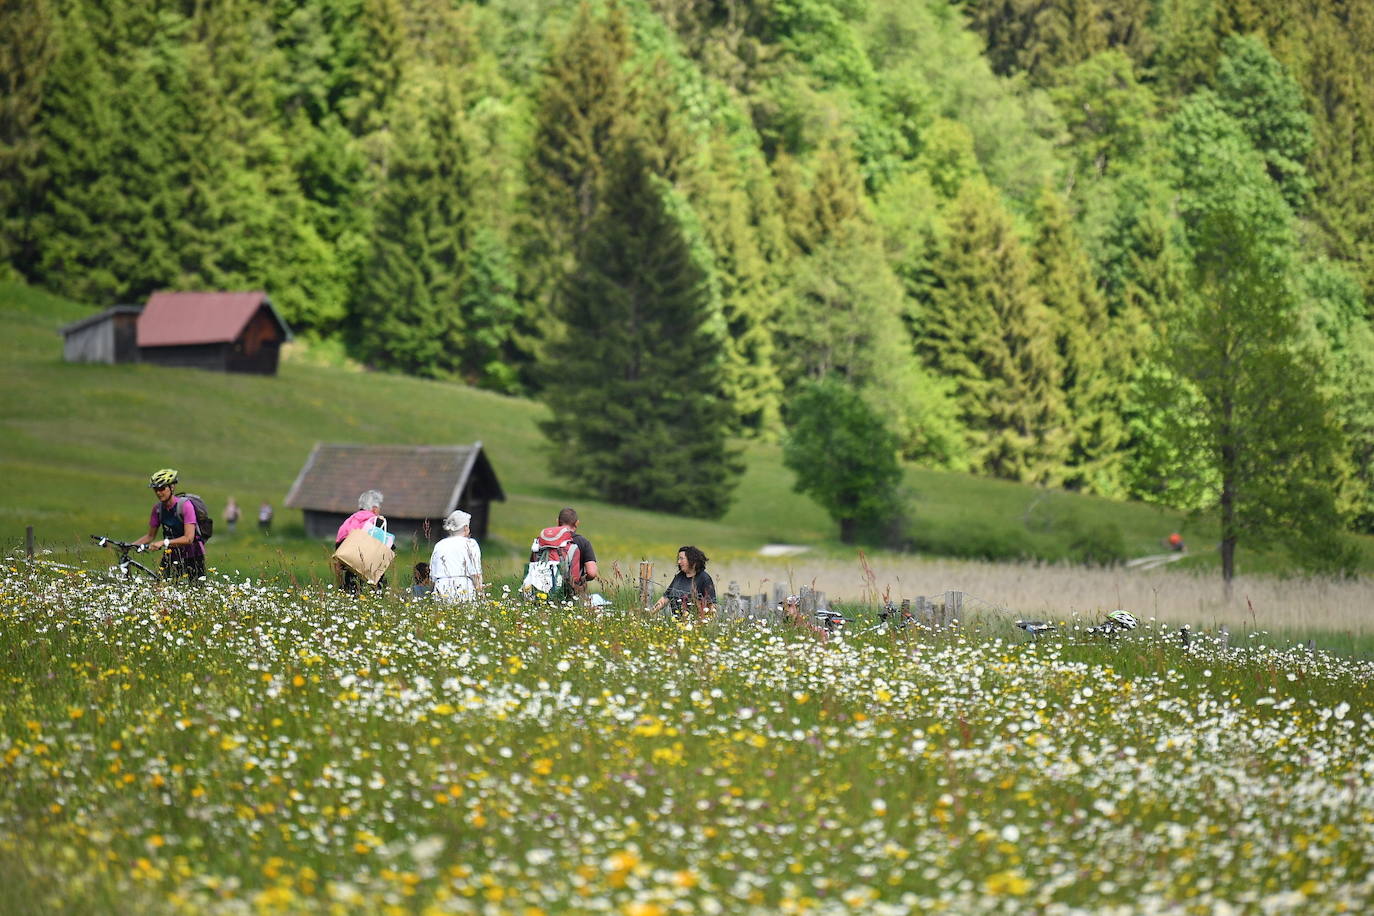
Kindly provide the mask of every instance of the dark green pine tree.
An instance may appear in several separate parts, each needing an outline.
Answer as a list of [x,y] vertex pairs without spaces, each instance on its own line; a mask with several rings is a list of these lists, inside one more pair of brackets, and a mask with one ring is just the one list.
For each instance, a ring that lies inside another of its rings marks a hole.
[[1119,340],[1119,331],[1108,322],[1106,303],[1094,277],[1091,264],[1063,198],[1047,187],[1039,200],[1033,251],[1035,262],[1034,285],[1041,292],[1053,324],[1057,352],[1062,365],[1061,386],[1064,396],[1065,415],[1071,436],[1065,485],[1109,496],[1121,496],[1121,458],[1126,433],[1122,417],[1132,365]]
[[414,374],[445,377],[463,373],[465,330],[461,305],[465,265],[465,185],[464,148],[456,124],[461,112],[443,90],[423,112],[418,104],[392,117],[396,136],[375,210],[369,251],[354,287],[350,305],[353,351],[371,364]]
[[743,431],[763,435],[779,429],[782,389],[771,328],[779,313],[781,280],[778,269],[783,247],[783,228],[771,186],[764,179],[768,167],[760,154],[747,156],[730,147],[725,136],[715,136],[711,148],[711,169],[703,169],[694,182],[699,186],[692,200],[701,217],[702,228],[715,255],[722,319],[726,328],[722,372]]
[[1311,213],[1325,251],[1334,258],[1352,265],[1368,301],[1374,301],[1374,208],[1368,204],[1374,197],[1374,94],[1369,90],[1374,81],[1374,16],[1369,5],[1326,0],[1305,25],[1306,40],[1298,69],[1314,114],[1314,146],[1308,165],[1316,190]]
[[175,237],[187,211],[186,175],[176,151],[177,137],[185,132],[184,109],[179,104],[187,73],[186,55],[176,35],[186,24],[173,10],[151,11],[138,4],[72,3],[65,8],[59,27],[62,40],[45,93],[41,115],[45,137],[39,164],[48,179],[42,209],[35,220],[38,259],[29,278],[67,296],[94,303],[139,302],[151,291],[168,285],[180,274]]
[[1056,484],[1062,477],[1070,439],[1061,384],[1061,369],[1050,322],[1043,302],[1032,282],[1033,261],[1014,231],[1013,221],[992,188],[980,183],[969,183],[952,204],[946,241],[932,271],[939,278],[918,324],[918,350],[933,369],[954,380],[961,417],[969,431],[974,468],[995,476],[1027,482]]
[[1078,64],[1108,48],[1118,48],[1137,62],[1143,62],[1154,48],[1148,25],[1153,12],[1150,0],[975,0],[967,5],[971,26],[984,37],[987,46],[986,55],[994,70],[1003,76],[1024,71],[1038,85],[1054,83],[1058,71]]
[[743,466],[726,442],[733,420],[733,408],[721,387],[721,344],[711,332],[706,270],[694,261],[689,241],[666,205],[662,183],[654,177],[635,141],[628,141],[616,156],[600,209],[590,223],[576,265],[557,300],[561,334],[549,351],[543,397],[554,416],[543,425],[555,448],[553,469],[613,502],[698,517],[717,517],[725,512]]
[[260,5],[247,0],[222,0],[199,6],[190,21],[184,47],[187,60],[195,62],[176,101],[182,106],[185,127],[175,139],[177,160],[187,179],[188,204],[173,236],[180,268],[174,283],[186,287],[267,289],[288,322],[297,330],[329,328],[342,319],[349,283],[333,247],[321,237],[313,220],[315,209],[302,193],[302,185],[282,150],[287,144],[277,124],[276,86],[286,71],[286,58],[277,46]]
[[[585,2],[580,7],[564,41],[551,56],[535,99],[537,108],[529,187],[538,250],[556,262],[574,257],[588,226],[597,215],[607,171],[606,162],[633,119],[627,68],[633,49],[627,22],[618,6],[612,5],[608,14],[599,16]],[[561,271],[555,264],[548,275],[556,287]]]
[[42,193],[42,172],[39,167],[41,139],[39,117],[46,83],[56,49],[56,16],[48,0],[0,0],[0,277],[11,271],[20,277],[30,272],[36,255],[33,221]]

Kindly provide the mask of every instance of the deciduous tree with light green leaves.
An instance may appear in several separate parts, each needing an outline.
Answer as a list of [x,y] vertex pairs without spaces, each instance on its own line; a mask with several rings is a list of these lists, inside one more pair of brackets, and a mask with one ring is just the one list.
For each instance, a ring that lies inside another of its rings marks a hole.
[[839,525],[841,542],[853,543],[864,535],[881,537],[883,525],[901,513],[901,470],[897,458],[898,442],[880,418],[854,389],[834,377],[808,382],[790,403],[787,413],[788,432],[784,441],[783,462],[796,476],[794,489],[815,499]]
[[1313,567],[1339,567],[1345,559],[1339,534],[1342,528],[1331,484],[1339,478],[1342,443],[1334,412],[1324,395],[1314,354],[1301,349],[1294,265],[1295,244],[1291,211],[1266,171],[1264,159],[1209,92],[1196,93],[1172,120],[1171,132],[1180,210],[1191,255],[1191,290],[1170,313],[1161,338],[1160,361],[1197,395],[1197,424],[1174,426],[1182,447],[1199,446],[1215,468],[1220,485],[1214,494],[1220,533],[1221,572],[1228,589],[1236,571],[1236,551],[1239,544],[1282,544]]

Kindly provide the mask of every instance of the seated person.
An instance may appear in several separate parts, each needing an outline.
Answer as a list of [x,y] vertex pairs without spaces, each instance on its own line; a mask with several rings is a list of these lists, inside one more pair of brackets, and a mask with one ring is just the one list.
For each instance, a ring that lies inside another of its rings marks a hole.
[[424,562],[418,562],[413,566],[411,593],[414,597],[426,597],[434,591],[434,584],[431,577],[429,564]]
[[652,610],[656,612],[668,605],[675,617],[683,618],[690,612],[694,612],[700,619],[715,610],[716,592],[713,580],[705,570],[708,557],[698,548],[690,545],[679,549],[677,562],[678,572]]

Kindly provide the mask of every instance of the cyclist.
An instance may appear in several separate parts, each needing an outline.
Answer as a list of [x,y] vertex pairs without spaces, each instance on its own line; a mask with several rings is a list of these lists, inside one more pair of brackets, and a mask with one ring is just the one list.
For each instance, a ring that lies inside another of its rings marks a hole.
[[[150,475],[148,487],[153,489],[157,500],[151,510],[147,533],[132,543],[159,547],[164,551],[161,562],[162,575],[167,578],[176,578],[184,575],[193,580],[205,577],[205,543],[197,537],[197,515],[191,500],[175,495],[175,487],[178,482],[178,470],[164,467]],[[159,528],[163,537],[158,541]]]

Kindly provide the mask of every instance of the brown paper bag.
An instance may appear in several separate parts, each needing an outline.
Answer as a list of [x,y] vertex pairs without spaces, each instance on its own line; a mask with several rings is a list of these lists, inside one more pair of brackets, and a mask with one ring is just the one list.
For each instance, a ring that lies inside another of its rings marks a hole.
[[334,553],[333,558],[349,568],[358,576],[372,585],[376,585],[392,563],[395,553],[361,527],[350,532],[340,544]]

